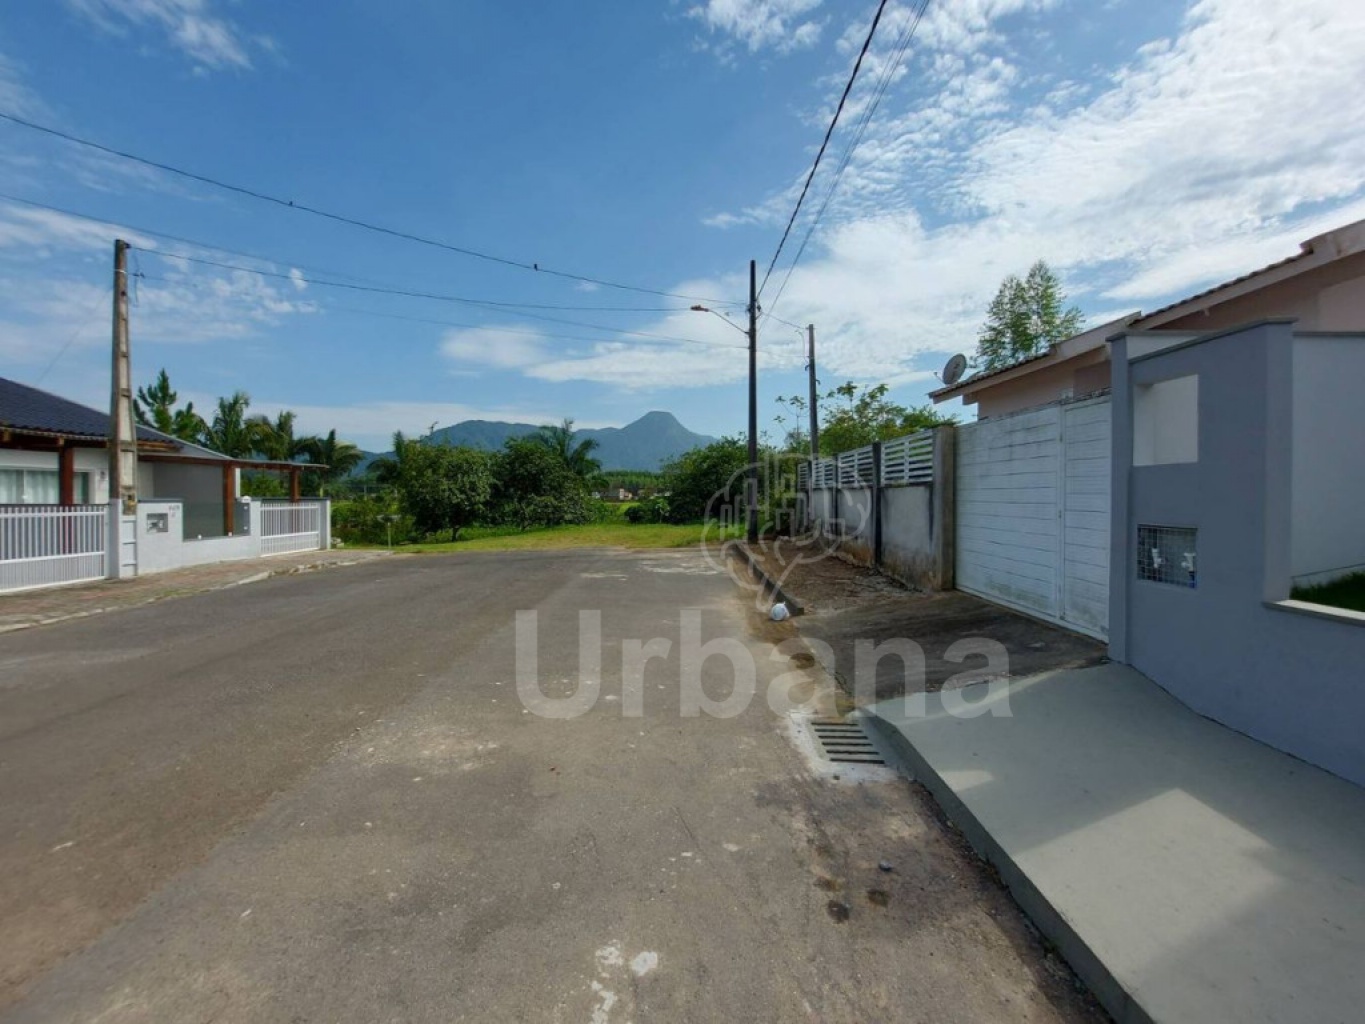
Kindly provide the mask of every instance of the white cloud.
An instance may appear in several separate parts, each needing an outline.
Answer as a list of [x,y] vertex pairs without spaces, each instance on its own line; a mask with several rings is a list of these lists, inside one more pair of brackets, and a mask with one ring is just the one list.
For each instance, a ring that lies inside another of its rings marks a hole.
[[112,224],[98,222],[43,209],[15,204],[0,205],[0,249],[23,249],[27,259],[40,258],[60,250],[83,250],[112,253],[115,238],[122,238],[137,245],[150,246],[154,244],[151,240]]
[[297,268],[290,268],[289,273],[289,278],[295,289],[300,292],[306,290],[308,286],[307,280],[303,273]]
[[[1365,105],[1342,102],[1365,81],[1365,7],[1348,0],[1304,0],[1290,8],[1275,0],[1201,0],[1192,4],[1170,39],[1150,41],[1113,69],[1065,68],[1023,53],[1024,32],[1004,17],[1045,18],[1048,32],[1068,32],[1074,14],[1042,0],[966,0],[934,6],[917,39],[912,75],[889,93],[776,312],[787,319],[819,325],[822,367],[832,376],[908,373],[936,364],[942,353],[971,349],[986,305],[1001,278],[1043,257],[1054,265],[1083,309],[1155,305],[1297,252],[1299,240],[1365,216]],[[716,226],[748,221],[767,223],[791,207],[773,197],[707,219]],[[781,268],[764,299],[770,307],[783,275]]]
[[[119,237],[138,247],[130,258],[133,335],[141,342],[196,343],[251,337],[291,316],[315,313],[318,305],[299,296],[296,283],[288,291],[260,273],[247,270],[216,272],[172,259],[159,260],[155,241],[112,223],[103,223],[27,206],[0,204],[0,271],[8,298],[3,352],[18,363],[46,363],[54,349],[68,343],[73,348],[104,342],[97,331],[86,330],[90,306],[100,306],[94,317],[107,323],[112,282],[112,243]],[[74,276],[83,267],[85,276]]]
[[46,106],[24,82],[21,65],[0,52],[0,109],[22,117],[41,117],[48,113]]
[[[230,68],[248,69],[252,64],[247,42],[239,29],[228,20],[214,13],[211,0],[66,0],[70,7],[106,31],[120,35],[126,34],[129,27],[155,27],[164,32],[169,42],[192,60],[198,69],[215,70]],[[273,53],[278,45],[267,36],[252,40],[263,49]]]
[[497,369],[517,369],[531,366],[545,358],[544,336],[534,328],[512,325],[508,328],[495,330],[479,328],[453,329],[444,334],[440,347],[442,355],[456,363],[481,366]]
[[769,47],[783,53],[812,46],[819,40],[822,27],[818,20],[806,17],[821,5],[822,0],[706,0],[688,10],[688,15],[704,24],[710,32],[742,45],[752,54]]

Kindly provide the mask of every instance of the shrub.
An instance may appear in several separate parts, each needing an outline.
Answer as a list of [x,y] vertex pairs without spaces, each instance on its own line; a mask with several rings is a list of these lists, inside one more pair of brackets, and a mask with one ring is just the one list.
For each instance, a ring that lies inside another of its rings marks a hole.
[[669,522],[670,508],[669,500],[661,495],[654,495],[628,508],[625,512],[625,519],[632,524],[655,524]]
[[414,527],[411,517],[401,514],[396,497],[390,494],[383,494],[332,503],[332,524],[334,537],[347,544],[387,544],[391,535],[393,544],[405,543],[413,539]]

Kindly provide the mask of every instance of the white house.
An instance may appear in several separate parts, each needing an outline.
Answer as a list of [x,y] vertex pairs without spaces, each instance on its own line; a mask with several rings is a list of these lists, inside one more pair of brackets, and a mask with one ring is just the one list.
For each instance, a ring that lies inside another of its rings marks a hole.
[[[137,428],[138,488],[139,504],[136,516],[120,517],[109,509],[108,452],[109,415],[11,379],[0,378],[0,591],[156,571],[189,565],[327,546],[326,502],[300,502],[300,476],[306,465],[230,457],[143,426]],[[242,468],[279,471],[291,479],[290,502],[255,502],[239,497]]]

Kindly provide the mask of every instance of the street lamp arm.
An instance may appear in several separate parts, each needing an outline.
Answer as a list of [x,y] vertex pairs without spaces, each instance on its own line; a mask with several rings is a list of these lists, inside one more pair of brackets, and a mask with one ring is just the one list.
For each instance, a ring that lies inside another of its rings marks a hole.
[[724,323],[743,334],[747,336],[749,332],[745,329],[734,323],[722,313],[700,304],[695,304],[690,307],[690,311],[709,313],[721,319]]

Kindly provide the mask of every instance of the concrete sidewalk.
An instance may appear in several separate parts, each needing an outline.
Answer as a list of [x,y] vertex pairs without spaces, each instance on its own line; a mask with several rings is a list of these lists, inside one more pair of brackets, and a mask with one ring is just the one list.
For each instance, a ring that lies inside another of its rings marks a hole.
[[987,683],[962,689],[956,697],[987,702],[975,718],[949,715],[940,693],[929,694],[923,716],[896,699],[865,710],[980,853],[993,863],[1024,908],[1118,1021],[1279,1022],[1361,1020],[1365,991],[1365,791],[1197,715],[1131,668],[1109,665],[1042,675],[989,689]]
[[360,549],[339,549],[328,551],[314,551],[205,565],[122,580],[112,580],[4,594],[0,594],[0,633],[128,608],[166,599],[253,582],[273,576],[355,564],[390,555],[388,550]]

